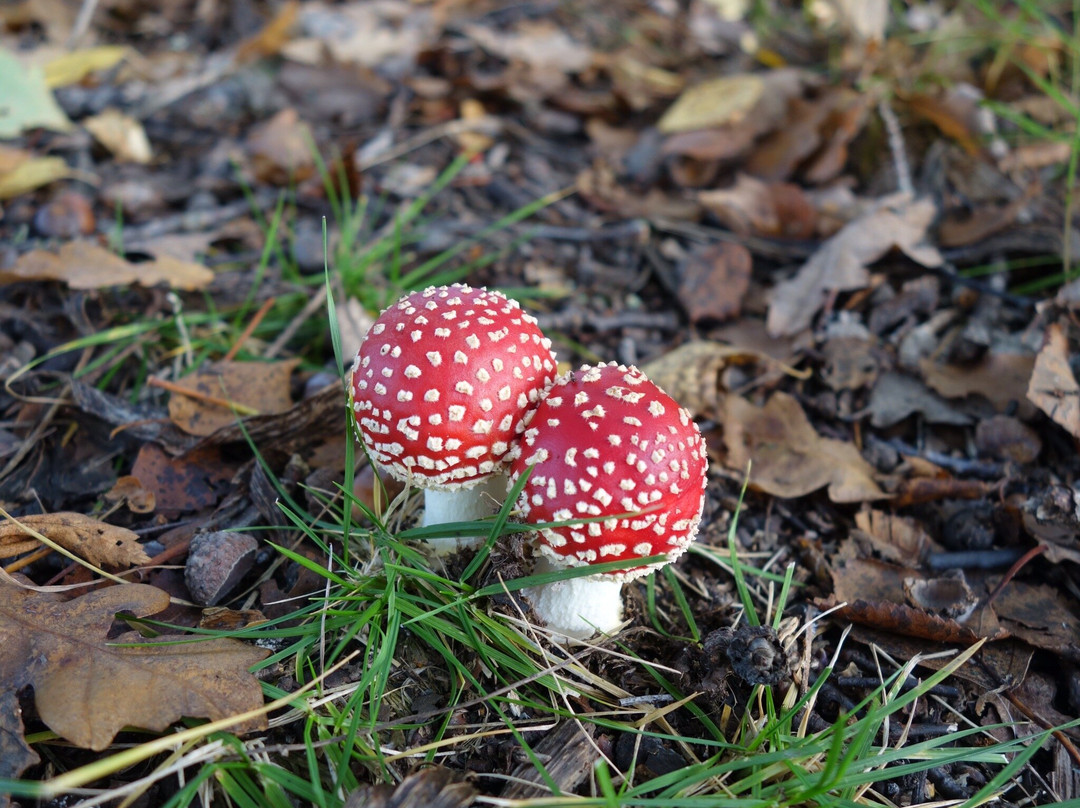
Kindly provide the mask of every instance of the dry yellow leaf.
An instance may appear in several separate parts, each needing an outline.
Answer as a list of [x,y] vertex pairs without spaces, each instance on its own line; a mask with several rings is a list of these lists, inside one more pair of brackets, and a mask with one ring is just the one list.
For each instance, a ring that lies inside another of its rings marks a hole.
[[757,74],[740,74],[711,80],[689,88],[672,104],[657,125],[658,130],[668,134],[724,125],[740,121],[760,100],[765,88],[764,81]]
[[74,512],[60,512],[19,517],[18,521],[9,521],[0,525],[0,545],[21,543],[31,536],[24,528],[28,528],[41,534],[94,565],[99,567],[122,568],[149,562],[149,558],[142,546],[138,543],[138,535],[132,531]]
[[0,199],[9,199],[34,190],[71,175],[72,171],[62,157],[31,157],[5,171],[0,165]]
[[93,72],[109,69],[119,63],[128,53],[127,46],[98,46],[65,53],[50,60],[42,66],[45,82],[49,88],[54,89],[77,83]]
[[137,120],[110,107],[97,115],[84,119],[83,124],[87,130],[121,162],[148,164],[152,158],[151,146],[142,124]]

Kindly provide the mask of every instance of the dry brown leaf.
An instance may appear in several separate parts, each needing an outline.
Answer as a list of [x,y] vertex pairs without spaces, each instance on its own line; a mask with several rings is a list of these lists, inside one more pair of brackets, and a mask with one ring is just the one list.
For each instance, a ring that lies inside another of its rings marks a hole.
[[968,154],[977,155],[981,150],[975,136],[970,127],[970,110],[959,104],[947,96],[942,98],[920,93],[915,93],[902,97],[909,108],[917,115],[933,123],[943,134],[956,140]]
[[694,130],[676,133],[665,139],[661,147],[661,154],[689,157],[701,161],[728,160],[745,154],[751,147],[759,131],[757,123],[749,119],[737,123],[715,128]]
[[875,510],[863,510],[856,514],[855,522],[862,534],[876,552],[880,553],[884,559],[906,567],[918,568],[927,554],[943,550],[916,520],[891,513]]
[[419,51],[434,40],[435,19],[430,10],[413,3],[390,0],[390,2],[333,4],[318,2],[302,3],[298,21],[301,37],[284,44],[282,54],[291,61],[319,65],[325,69],[325,53],[338,64],[363,66],[373,68],[392,63],[402,63],[414,59]]
[[845,620],[910,637],[921,637],[932,641],[970,643],[984,637],[998,641],[1009,636],[999,623],[993,608],[989,605],[977,610],[962,623],[952,618],[929,612],[907,603],[909,582],[925,580],[925,576],[910,568],[872,559],[839,559],[833,566],[834,601],[848,603],[840,612]]
[[701,206],[695,201],[666,194],[658,188],[651,188],[643,194],[627,187],[625,183],[619,181],[611,170],[604,166],[584,170],[576,177],[576,186],[579,194],[590,204],[602,211],[616,212],[623,218],[665,218],[677,220],[695,220],[700,214]]
[[[134,584],[104,588],[66,602],[55,594],[34,591],[0,580],[0,680],[6,702],[18,690],[32,685],[39,716],[50,729],[79,747],[102,751],[125,725],[161,731],[183,716],[221,719],[260,707],[263,702],[260,684],[247,670],[269,652],[234,640],[223,639],[177,644],[149,643],[134,631],[106,641],[116,613],[129,612],[141,617],[160,612],[169,605],[169,594],[150,585]],[[22,727],[18,715],[4,710],[0,714],[0,736],[21,737]],[[265,726],[265,718],[238,724],[236,731],[251,731]]]
[[734,187],[698,193],[699,201],[733,231],[742,235],[757,235],[798,239],[807,239],[814,235],[817,221],[817,213],[804,192],[795,184],[778,182],[768,183],[745,174],[738,174]]
[[868,94],[840,92],[836,94],[830,109],[821,126],[822,147],[802,169],[802,174],[807,182],[817,185],[822,185],[838,177],[844,169],[848,159],[848,145],[863,130],[873,98]]
[[[395,786],[384,784],[360,786],[348,796],[343,808],[435,808],[466,808],[474,803],[477,791],[471,783],[464,781],[459,773],[443,767],[434,766],[420,769],[411,774]],[[563,770],[553,755],[550,764],[553,772]],[[575,733],[579,736],[583,734],[575,725]]]
[[642,370],[646,375],[695,416],[713,417],[719,412],[722,396],[720,389],[720,374],[736,350],[727,346],[702,340],[693,340],[642,366]]
[[1067,140],[1041,140],[1035,143],[1019,145],[999,160],[998,167],[1003,172],[1010,172],[1024,170],[1035,170],[1066,163],[1069,159],[1073,145]]
[[165,513],[195,511],[214,505],[223,496],[236,469],[235,465],[226,461],[216,447],[210,447],[192,450],[179,457],[170,457],[157,443],[146,443],[141,447],[131,472],[154,498],[157,511]]
[[24,281],[63,281],[73,289],[93,289],[137,283],[147,287],[163,283],[187,291],[196,291],[208,285],[215,277],[210,270],[198,265],[162,256],[148,262],[133,263],[92,242],[86,241],[72,241],[63,245],[57,253],[36,249],[22,255],[11,269],[0,271],[0,284]]
[[300,8],[299,0],[289,0],[263,28],[240,43],[236,48],[235,57],[236,61],[241,64],[257,58],[274,56],[284,47],[291,37],[291,33],[298,19]]
[[695,416],[716,417],[720,412],[723,393],[722,373],[728,366],[762,364],[802,378],[801,374],[759,350],[703,340],[693,340],[641,366],[645,374]]
[[535,71],[542,72],[578,73],[588,68],[592,62],[592,54],[589,48],[574,39],[564,30],[548,20],[523,21],[514,32],[499,31],[482,25],[464,25],[464,32],[485,50],[510,62],[517,61],[523,62]]
[[811,156],[823,143],[823,126],[831,110],[825,100],[812,100],[796,97],[790,101],[787,119],[782,126],[761,141],[744,165],[746,171],[763,179],[780,180],[789,178],[803,161]]
[[105,499],[111,502],[124,502],[132,513],[148,513],[153,512],[156,506],[156,498],[154,492],[146,488],[138,477],[130,474],[119,478],[109,491],[105,493]]
[[1011,226],[1024,208],[1028,206],[1037,186],[1031,186],[1026,193],[1005,205],[1001,206],[991,204],[981,205],[963,217],[951,214],[942,221],[938,229],[938,242],[944,247],[962,246],[977,243]]
[[886,496],[872,479],[873,469],[862,457],[853,444],[821,437],[813,428],[796,399],[778,391],[761,409],[740,396],[728,395],[723,414],[724,439],[728,453],[725,463],[730,468],[743,472],[752,460],[750,483],[753,487],[782,498],[801,497],[827,485],[829,498],[835,502],[857,502],[882,498]]
[[704,320],[720,322],[738,315],[742,304],[742,300],[749,287],[753,261],[750,251],[739,243],[722,242],[717,244],[697,247],[692,250],[681,267],[680,281],[676,295],[693,323]]
[[832,293],[864,288],[869,280],[868,265],[878,260],[894,247],[898,248],[914,261],[928,267],[939,266],[943,259],[935,248],[924,243],[927,228],[936,214],[936,207],[930,199],[911,200],[905,195],[897,195],[881,201],[881,205],[846,225],[820,247],[792,278],[777,285],[773,290],[767,320],[768,332],[774,336],[792,335],[810,326],[814,317]]
[[[999,488],[999,484],[986,481],[945,476],[919,476],[901,481],[894,493],[892,503],[897,508],[918,504],[953,499],[978,500],[982,499]],[[905,461],[918,471],[941,471],[936,468],[918,468],[932,465],[919,458],[905,455]]]
[[247,149],[250,155],[253,170],[257,178],[265,182],[280,185],[302,182],[312,176],[316,169],[314,135],[309,125],[301,120],[296,109],[289,107],[282,110],[265,122],[253,127],[247,139]]
[[1025,398],[1036,357],[1025,353],[991,350],[974,366],[962,366],[936,363],[930,357],[920,361],[920,368],[927,386],[948,399],[959,398],[974,394],[982,395],[991,402],[998,411],[1004,411],[1016,402],[1020,404],[1019,417],[1028,418],[1033,411]]
[[880,370],[877,346],[875,341],[854,335],[832,337],[822,347],[822,355],[824,362],[821,372],[822,379],[832,390],[857,390],[872,384],[876,379]]
[[1063,656],[1073,661],[1080,661],[1080,619],[1066,596],[1056,587],[1013,580],[994,599],[994,609],[1003,626],[1015,636],[1034,646]]
[[68,512],[56,513],[24,516],[15,521],[8,521],[0,525],[0,545],[24,541],[31,536],[20,525],[38,532],[96,566],[114,568],[125,568],[133,565],[147,563],[150,559],[138,541],[138,535],[131,530],[106,523],[78,513]]
[[237,405],[243,415],[282,413],[293,406],[290,391],[290,379],[299,359],[279,362],[222,362],[205,365],[195,373],[176,382],[176,386],[193,391],[198,396],[190,397],[175,391],[169,401],[169,419],[187,433],[204,437],[222,427],[235,423],[237,416],[227,402]]
[[919,414],[928,423],[967,425],[972,421],[970,416],[954,408],[945,400],[930,390],[918,380],[894,371],[887,371],[878,378],[870,394],[867,409],[871,416],[871,424],[877,428],[891,427],[915,413]]
[[1080,437],[1080,388],[1071,368],[1067,337],[1061,325],[1055,322],[1047,328],[1045,342],[1035,361],[1027,391],[1027,398],[1054,421],[1074,437]]

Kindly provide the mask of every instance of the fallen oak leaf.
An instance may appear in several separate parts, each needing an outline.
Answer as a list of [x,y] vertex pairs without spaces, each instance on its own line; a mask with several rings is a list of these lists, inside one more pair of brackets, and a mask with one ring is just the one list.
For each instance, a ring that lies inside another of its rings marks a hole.
[[72,289],[95,289],[137,283],[147,287],[162,283],[187,291],[196,291],[208,285],[214,278],[213,272],[200,265],[161,255],[151,261],[134,263],[92,242],[86,241],[73,241],[64,244],[57,253],[42,249],[31,250],[19,257],[13,266],[0,272],[0,285],[24,281],[63,281]]
[[[132,725],[159,732],[184,716],[220,719],[262,706],[261,685],[246,669],[267,656],[267,651],[222,637],[206,641],[176,643],[174,638],[149,642],[133,631],[106,642],[116,612],[130,612],[139,617],[157,613],[169,605],[168,593],[143,583],[109,587],[66,601],[52,593],[36,592],[0,579],[0,703],[25,686],[33,686],[38,713],[48,727],[77,746],[99,751],[107,747],[122,728]],[[0,712],[0,736],[21,734],[21,720]],[[265,727],[265,716],[238,726],[237,733]]]
[[317,687],[355,659],[359,652],[353,651],[301,687],[273,701],[260,705],[253,709],[204,724],[183,729],[139,744],[120,755],[112,755],[64,772],[41,783],[40,795],[42,799],[49,799],[100,780],[106,776],[130,767],[164,752],[172,752],[181,745],[207,738],[213,733],[226,730],[232,731],[247,722],[258,719],[264,721],[266,715],[277,710],[297,704],[299,698]]
[[724,463],[731,469],[742,470],[752,461],[751,486],[781,498],[797,498],[826,486],[830,501],[841,503],[887,498],[873,479],[873,469],[852,443],[822,437],[816,432],[796,399],[779,391],[771,397],[764,407],[758,407],[740,396],[728,395],[725,400],[722,415],[725,445],[728,453]]
[[[124,568],[149,562],[149,557],[138,541],[138,535],[132,531],[75,512],[58,512],[49,514],[29,515],[0,524],[0,556],[7,555],[3,548],[21,547],[35,531],[39,533],[97,567]],[[37,546],[38,542],[35,538],[32,543]]]

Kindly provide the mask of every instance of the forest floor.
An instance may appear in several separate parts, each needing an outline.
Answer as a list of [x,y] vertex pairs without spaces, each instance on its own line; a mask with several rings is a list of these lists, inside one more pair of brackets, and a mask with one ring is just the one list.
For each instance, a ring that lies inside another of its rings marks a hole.
[[[1080,15],[1069,2],[689,0],[178,2],[37,0],[0,5],[0,562],[0,803],[288,806],[646,805],[650,806],[1050,804],[1080,797],[1080,383],[1075,179],[1080,157]],[[710,480],[697,544],[675,564],[625,587],[626,627],[583,644],[553,642],[519,593],[532,573],[533,549],[510,506],[474,527],[486,546],[439,561],[423,553],[416,498],[377,478],[353,437],[342,378],[374,317],[408,290],[454,282],[501,289],[537,317],[564,371],[609,360],[638,366],[694,415],[708,443]]]

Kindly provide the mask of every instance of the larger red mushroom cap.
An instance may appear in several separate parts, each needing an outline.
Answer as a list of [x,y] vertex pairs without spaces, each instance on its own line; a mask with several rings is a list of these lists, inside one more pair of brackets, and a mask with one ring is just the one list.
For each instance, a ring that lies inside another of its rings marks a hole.
[[422,488],[448,490],[471,487],[498,470],[514,439],[523,431],[529,409],[556,374],[556,361],[534,318],[500,293],[457,284],[410,293],[381,314],[361,345],[352,370],[352,402],[364,444],[374,460],[396,478]]
[[[511,483],[533,467],[517,505],[528,523],[570,522],[569,526],[542,528],[540,549],[552,562],[564,566],[639,559],[664,554],[669,562],[680,556],[695,537],[703,508],[707,466],[706,445],[690,414],[636,368],[611,363],[582,369],[559,377],[541,400],[510,464]],[[610,574],[618,580],[630,580],[652,571],[647,564]],[[599,520],[573,523],[582,516]]]

